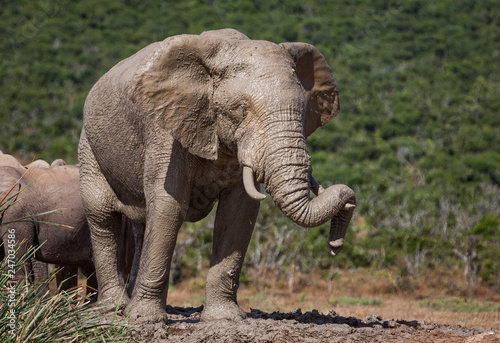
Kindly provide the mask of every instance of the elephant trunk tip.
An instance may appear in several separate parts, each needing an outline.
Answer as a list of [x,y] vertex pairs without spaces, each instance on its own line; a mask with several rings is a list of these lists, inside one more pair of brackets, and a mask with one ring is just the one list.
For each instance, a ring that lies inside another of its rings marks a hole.
[[333,256],[336,256],[342,249],[344,245],[344,238],[339,238],[339,239],[332,241],[329,242],[330,247],[330,251]]
[[345,241],[345,236],[348,225],[352,217],[355,207],[356,209],[354,192],[349,188],[347,186],[343,186],[344,191],[346,192],[347,198],[344,203],[340,210],[332,219],[330,231],[329,246],[331,254],[335,256],[343,249]]

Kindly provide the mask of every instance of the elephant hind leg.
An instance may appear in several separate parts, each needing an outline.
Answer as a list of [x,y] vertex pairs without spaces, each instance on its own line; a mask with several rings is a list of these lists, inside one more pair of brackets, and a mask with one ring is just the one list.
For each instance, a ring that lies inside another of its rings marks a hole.
[[44,262],[39,261],[34,258],[29,258],[32,266],[33,276],[33,280],[34,284],[38,287],[38,295],[41,296],[48,294],[49,290],[48,269],[48,265]]
[[124,291],[125,285],[123,279],[119,274],[117,253],[122,217],[116,210],[118,200],[101,171],[83,134],[79,149],[80,169],[80,190],[82,201],[85,209],[90,231],[93,250],[93,256],[99,290],[98,298],[109,304],[109,311],[114,310],[118,304],[123,309],[128,302],[128,296]]
[[64,291],[68,291],[78,286],[78,266],[74,265],[56,265],[56,268],[59,269],[56,275],[56,280],[58,288],[59,289]]
[[98,288],[98,284],[95,269],[93,265],[89,264],[81,266],[81,268],[83,275],[87,278],[86,283],[86,295],[90,295],[91,302],[93,302],[97,301]]

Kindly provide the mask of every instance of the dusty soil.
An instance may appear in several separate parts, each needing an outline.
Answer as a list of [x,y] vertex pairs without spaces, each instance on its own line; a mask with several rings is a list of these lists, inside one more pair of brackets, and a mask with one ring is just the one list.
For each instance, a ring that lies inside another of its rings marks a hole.
[[[252,277],[252,282],[239,288],[238,304],[248,313],[248,318],[239,322],[222,321],[205,323],[198,321],[204,300],[204,277],[190,278],[169,290],[168,303],[175,306],[167,306],[169,324],[137,324],[130,338],[130,342],[260,342],[284,342],[288,343],[301,342],[449,342],[481,343],[492,342],[500,343],[500,311],[458,312],[422,306],[421,299],[443,299],[460,297],[476,301],[488,301],[500,305],[500,295],[497,290],[480,287],[470,289],[461,284],[461,273],[456,271],[444,271],[419,279],[411,280],[409,291],[397,286],[397,275],[390,272],[350,272],[337,270],[333,280],[314,274],[300,275],[287,282],[274,281],[269,275],[260,278]],[[335,301],[342,297],[380,301],[366,304],[348,304]]]
[[443,325],[415,320],[411,321],[403,320],[385,319],[374,313],[363,318],[343,317],[332,311],[326,315],[315,310],[303,312],[299,309],[292,312],[274,312],[270,313],[255,309],[251,309],[247,319],[239,322],[232,322],[223,320],[214,322],[200,322],[199,318],[202,307],[174,307],[168,306],[167,310],[170,320],[169,324],[137,324],[130,341],[161,342],[257,342],[261,343],[272,342],[278,343],[283,342],[289,343],[300,342],[427,342],[460,342],[473,343],[500,342],[500,330],[494,330],[481,327],[465,328],[467,327]]

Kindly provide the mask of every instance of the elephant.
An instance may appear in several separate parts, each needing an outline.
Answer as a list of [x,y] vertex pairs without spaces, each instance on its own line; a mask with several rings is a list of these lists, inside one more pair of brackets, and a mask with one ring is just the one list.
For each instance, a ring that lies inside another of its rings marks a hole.
[[[213,248],[206,283],[206,298],[201,317],[204,321],[221,319],[240,320],[247,316],[237,303],[239,276],[258,213],[260,201],[266,196],[260,192],[261,183],[281,211],[294,222],[303,227],[314,227],[331,220],[329,245],[332,255],[339,253],[356,204],[354,191],[346,185],[333,185],[324,190],[314,179],[305,138],[336,116],[339,110],[338,91],[329,66],[322,55],[314,46],[304,43],[276,43],[252,40],[235,29],[223,29],[195,35],[178,35],[151,44],[116,65],[101,77],[89,92],[84,106],[83,127],[79,143],[80,189],[90,228],[99,289],[99,298],[112,310],[119,304],[130,319],[154,322],[167,320],[165,310],[170,265],[179,229],[184,221],[197,221],[207,216],[218,200],[213,237]],[[131,297],[121,298],[124,285],[116,271],[120,214],[124,214],[135,222],[145,225],[139,271]]]
[[38,159],[24,166],[24,168],[29,169],[37,169],[50,168],[51,166],[48,162],[44,160]]
[[[78,285],[78,267],[87,278],[87,294],[96,292],[98,287],[92,255],[92,248],[89,229],[79,192],[79,167],[74,165],[68,165],[60,158],[51,163],[51,168],[38,168],[33,166],[27,170],[24,168],[0,167],[0,197],[19,181],[20,189],[27,187],[18,197],[22,197],[27,193],[26,197],[5,211],[0,219],[5,225],[0,226],[0,237],[3,237],[5,249],[1,249],[2,254],[8,250],[9,231],[15,229],[15,242],[27,241],[21,247],[17,255],[21,255],[31,246],[38,247],[34,258],[27,260],[25,272],[34,274],[31,281],[38,283],[47,279],[48,275],[46,263],[54,263],[59,270],[56,276],[57,285],[62,290],[70,290]],[[123,216],[120,236],[120,246],[131,251],[133,254],[122,254],[119,266],[120,273],[125,281],[129,282],[128,292],[132,291],[137,273],[140,253],[136,248],[142,239],[142,228]],[[55,212],[32,218],[34,222],[9,223],[16,219],[49,211]],[[91,298],[92,302],[97,299],[95,294]],[[46,165],[39,162],[38,166]],[[41,293],[45,293],[43,288]]]
[[44,160],[38,159],[24,166],[25,169],[36,168],[40,169],[43,168],[47,168],[67,165],[67,163],[62,159],[57,159],[53,161],[53,162],[49,164],[48,162]]
[[24,166],[13,156],[9,154],[5,154],[0,149],[0,166],[8,166],[16,168],[27,168],[25,169],[34,168],[48,168],[50,167],[66,165],[66,162],[62,159],[55,159],[50,165],[47,161],[39,159],[32,162]]
[[17,168],[21,168],[23,167],[17,159],[13,156],[9,154],[6,154],[1,151],[0,152],[0,166],[9,166]]
[[[31,265],[32,263],[34,273],[30,277],[31,281],[38,283],[42,281],[47,279],[48,273],[47,264],[38,261],[34,259],[31,259]],[[4,153],[0,150],[0,166],[8,166],[16,168],[24,168],[20,162],[13,156],[9,154]],[[5,257],[4,253],[4,249],[0,249],[0,261]],[[42,160],[37,161],[42,161],[41,163],[37,162],[37,166],[45,166],[45,162],[49,167],[48,163]],[[45,293],[48,289],[48,287],[40,288],[40,293]]]
[[[58,281],[76,273],[77,267],[81,267],[82,272],[88,279],[88,290],[97,290],[97,281],[93,262],[89,230],[79,192],[79,167],[71,165],[66,165],[47,168],[22,168],[0,167],[0,194],[4,194],[19,180],[19,189],[26,187],[18,196],[21,200],[7,209],[2,216],[3,224],[0,228],[0,234],[3,238],[5,254],[9,248],[9,234],[13,234],[15,243],[20,247],[16,255],[17,259],[30,247],[39,247],[34,256],[35,260],[47,263],[70,265],[62,271]],[[12,222],[17,219],[42,213],[53,211],[54,212],[34,217],[32,222]],[[27,260],[25,268],[30,275],[33,268],[40,268],[31,260]],[[64,289],[68,289],[78,283],[74,278],[67,281]],[[18,276],[22,275],[24,271],[19,271]],[[35,272],[35,280],[39,272]]]
[[[27,165],[23,166],[16,158],[11,155],[0,152],[0,166],[8,166],[16,168],[22,168],[26,169],[33,168],[46,168],[66,165],[66,162],[62,159],[56,159],[51,164],[41,159],[36,160]],[[61,288],[65,290],[73,288],[77,285],[76,276],[68,280],[69,276],[75,276],[78,272],[78,266],[56,266],[63,269],[56,275],[58,286],[63,281],[65,281]],[[48,279],[48,265],[31,257],[30,261],[33,271],[33,275],[30,275],[29,279],[33,282],[38,284]],[[48,291],[48,287],[40,288],[40,293],[43,294]],[[4,258],[4,249],[0,249],[0,259]]]
[[66,161],[65,161],[62,159],[55,159],[50,165],[50,167],[62,166],[67,165]]

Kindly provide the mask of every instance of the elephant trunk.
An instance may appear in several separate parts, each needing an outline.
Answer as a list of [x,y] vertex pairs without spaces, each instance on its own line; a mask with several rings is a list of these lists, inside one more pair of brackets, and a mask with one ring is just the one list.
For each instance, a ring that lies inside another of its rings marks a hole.
[[[258,175],[262,175],[266,190],[271,196],[276,204],[285,215],[298,225],[305,227],[316,227],[331,219],[329,241],[329,248],[334,256],[342,249],[347,228],[352,216],[355,205],[355,195],[352,189],[345,185],[334,185],[326,189],[322,188],[311,175],[310,159],[304,137],[300,131],[296,133],[280,134],[280,139],[276,139],[266,151],[270,151],[265,160],[264,172],[256,171]],[[250,190],[253,179],[252,175],[252,180],[245,183],[248,192],[253,192],[250,196],[257,200],[261,200],[256,190]],[[246,167],[245,176],[247,180],[251,174],[250,168]],[[318,195],[312,199],[310,191]]]

